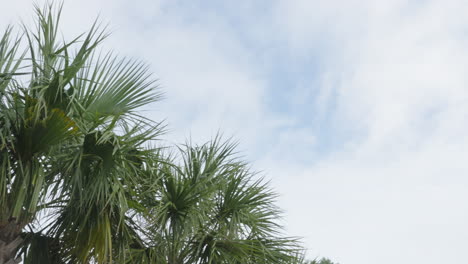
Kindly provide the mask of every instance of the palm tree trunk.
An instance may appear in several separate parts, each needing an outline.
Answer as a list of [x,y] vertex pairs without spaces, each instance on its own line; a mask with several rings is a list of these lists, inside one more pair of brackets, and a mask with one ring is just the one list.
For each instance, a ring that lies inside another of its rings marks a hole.
[[19,246],[23,241],[20,235],[21,230],[20,226],[16,223],[15,219],[11,219],[5,224],[0,222],[0,264],[16,264],[21,262],[21,258],[15,258],[15,254]]

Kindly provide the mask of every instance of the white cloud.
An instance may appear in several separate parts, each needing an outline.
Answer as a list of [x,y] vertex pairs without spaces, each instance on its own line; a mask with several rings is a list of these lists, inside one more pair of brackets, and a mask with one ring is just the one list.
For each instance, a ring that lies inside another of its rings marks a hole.
[[[468,147],[468,85],[466,77],[467,59],[466,17],[467,5],[461,1],[423,1],[412,5],[405,1],[372,2],[348,3],[337,1],[318,3],[314,1],[282,2],[286,7],[286,32],[291,34],[292,48],[301,55],[314,52],[314,42],[332,42],[332,48],[327,50],[325,76],[335,81],[334,92],[338,95],[333,120],[337,125],[331,134],[339,134],[343,131],[352,131],[352,135],[346,145],[327,157],[308,166],[290,165],[286,170],[276,166],[274,158],[267,166],[272,174],[298,174],[276,179],[285,198],[282,202],[287,210],[287,221],[292,232],[305,235],[312,252],[330,256],[343,263],[414,263],[467,262],[468,258],[462,245],[468,245],[468,234],[465,223],[468,218],[466,188],[468,184],[466,177],[468,170],[465,159]],[[323,94],[331,94],[326,89]]]

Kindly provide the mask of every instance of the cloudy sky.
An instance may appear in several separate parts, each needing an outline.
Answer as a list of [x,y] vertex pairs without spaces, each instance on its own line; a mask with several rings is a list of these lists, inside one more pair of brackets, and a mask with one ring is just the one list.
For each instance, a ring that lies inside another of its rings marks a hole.
[[[165,100],[152,106],[146,114],[156,120],[166,119],[170,130],[165,139],[179,144],[189,137],[196,142],[206,141],[220,131],[239,140],[241,152],[256,170],[262,171],[281,195],[278,202],[285,212],[284,220],[289,234],[303,237],[310,258],[325,256],[344,264],[468,263],[468,15],[468,1],[464,0],[352,0],[178,1],[138,0],[72,1],[65,1],[62,31],[66,37],[86,30],[98,14],[114,33],[104,46],[123,55],[142,59],[150,64],[165,94]],[[31,0],[2,1],[0,26],[32,18]]]

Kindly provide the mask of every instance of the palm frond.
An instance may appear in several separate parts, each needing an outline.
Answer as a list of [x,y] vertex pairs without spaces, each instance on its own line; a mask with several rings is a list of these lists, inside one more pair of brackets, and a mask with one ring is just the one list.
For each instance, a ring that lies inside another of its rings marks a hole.
[[119,59],[110,52],[105,55],[97,58],[93,64],[81,69],[76,78],[74,78],[72,86],[76,91],[76,102],[85,112],[88,118],[99,125],[107,121],[125,117],[130,114],[135,118],[135,110],[143,106],[159,100],[161,96],[154,81],[148,71],[148,66],[140,62],[126,59]]
[[10,82],[12,81],[12,77],[15,76],[25,74],[23,73],[19,73],[17,72],[21,65],[23,61],[25,53],[24,52],[20,55],[17,55],[19,48],[20,50],[21,37],[17,37],[12,40],[13,28],[9,26],[5,30],[1,39],[0,40],[0,100],[2,100],[5,90]]

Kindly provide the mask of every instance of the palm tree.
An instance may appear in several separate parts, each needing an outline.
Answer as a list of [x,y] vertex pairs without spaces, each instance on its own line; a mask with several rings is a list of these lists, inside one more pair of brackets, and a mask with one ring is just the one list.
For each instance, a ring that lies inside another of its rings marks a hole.
[[192,146],[188,144],[180,148],[178,157],[181,162],[178,166],[167,165],[177,163],[171,160],[160,167],[161,176],[158,184],[160,188],[145,205],[150,209],[150,216],[141,223],[146,237],[145,244],[132,248],[132,263],[182,264],[187,263],[230,263],[234,264],[263,263],[295,263],[299,248],[296,240],[281,237],[279,232],[283,228],[278,224],[279,211],[274,202],[276,196],[261,179],[249,170],[247,164],[236,158],[233,152],[236,145],[228,142],[222,143],[219,138],[202,146]]
[[305,264],[339,264],[337,263],[333,263],[330,259],[324,258],[319,259],[321,260],[316,260],[318,259],[309,262]]
[[274,205],[275,194],[260,180],[248,170],[246,164],[234,158],[232,144],[220,142],[218,138],[211,143],[199,147],[188,145],[180,148],[180,156],[168,156],[162,148],[151,147],[161,134],[163,126],[142,116],[137,109],[160,99],[160,93],[145,64],[132,60],[118,58],[111,53],[100,53],[99,46],[107,36],[104,29],[94,22],[89,31],[68,42],[59,40],[58,29],[62,7],[47,6],[43,8],[36,7],[37,23],[34,31],[24,26],[20,35],[15,36],[12,27],[8,27],[0,41],[0,264],[26,263],[167,263],[296,263],[298,248],[296,240],[281,237],[279,233],[278,210]]
[[147,160],[156,160],[157,151],[146,147],[147,142],[153,140],[161,131],[161,127],[138,114],[135,110],[139,107],[158,100],[159,92],[145,65],[139,62],[117,58],[110,53],[102,55],[96,52],[96,48],[106,37],[105,31],[95,23],[88,32],[69,42],[59,41],[58,30],[61,7],[49,6],[43,9],[35,7],[38,20],[36,31],[24,27],[23,35],[14,38],[12,28],[8,27],[0,42],[0,264],[20,262],[20,258],[15,259],[19,245],[24,244],[25,263],[99,262],[106,263],[125,255],[125,250],[136,238],[132,221],[128,216],[129,211],[137,211],[141,208],[133,198],[154,175]]

